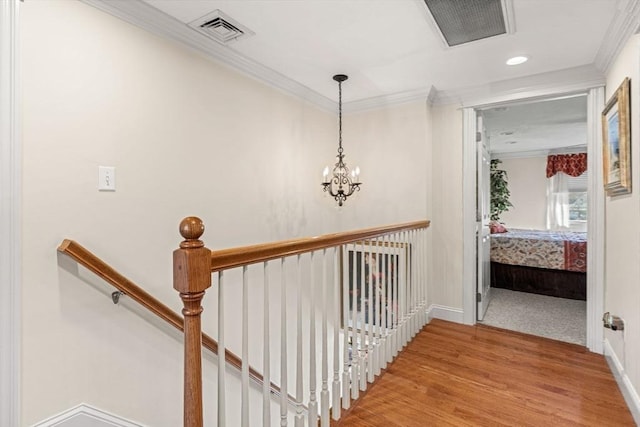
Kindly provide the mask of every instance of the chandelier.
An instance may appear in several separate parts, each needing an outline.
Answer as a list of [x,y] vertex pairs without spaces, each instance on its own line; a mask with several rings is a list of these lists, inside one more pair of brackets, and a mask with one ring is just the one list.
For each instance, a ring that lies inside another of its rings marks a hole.
[[359,174],[360,170],[358,166],[351,172],[343,160],[345,156],[343,153],[342,140],[342,82],[348,79],[348,75],[339,74],[332,77],[338,82],[339,94],[339,141],[337,158],[338,160],[330,174],[328,165],[324,168],[322,185],[324,191],[329,193],[338,203],[338,206],[342,206],[345,200],[356,191],[360,190]]

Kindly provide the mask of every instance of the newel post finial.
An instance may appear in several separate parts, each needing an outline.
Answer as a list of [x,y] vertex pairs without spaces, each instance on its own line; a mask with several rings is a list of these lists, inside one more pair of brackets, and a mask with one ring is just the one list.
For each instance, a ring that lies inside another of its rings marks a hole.
[[204,234],[204,223],[200,218],[191,216],[192,217],[187,217],[182,220],[179,226],[179,231],[181,235],[185,240],[180,244],[180,248],[188,248],[203,247],[204,243],[199,238]]
[[173,254],[173,262],[174,288],[178,291],[183,302],[184,328],[184,427],[202,427],[203,423],[202,408],[202,342],[201,319],[202,308],[201,303],[206,291],[211,285],[211,253],[199,239],[204,232],[204,225],[201,219],[194,217],[187,217],[181,221],[179,229],[181,235],[185,240],[180,243],[180,248],[175,250]]

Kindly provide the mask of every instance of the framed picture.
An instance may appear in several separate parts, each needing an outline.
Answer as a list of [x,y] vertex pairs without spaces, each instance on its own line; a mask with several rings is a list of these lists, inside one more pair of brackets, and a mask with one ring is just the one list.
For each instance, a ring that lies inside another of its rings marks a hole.
[[407,279],[407,263],[409,252],[409,244],[386,241],[366,241],[345,246],[342,251],[342,290],[347,293],[343,297],[342,317],[344,326],[349,329],[370,331],[373,327],[392,328],[398,318],[400,297],[405,296],[406,292],[403,286]]
[[608,196],[612,196],[631,193],[630,130],[630,80],[626,77],[608,102],[602,113],[603,145],[603,164],[604,168],[603,175],[604,187]]

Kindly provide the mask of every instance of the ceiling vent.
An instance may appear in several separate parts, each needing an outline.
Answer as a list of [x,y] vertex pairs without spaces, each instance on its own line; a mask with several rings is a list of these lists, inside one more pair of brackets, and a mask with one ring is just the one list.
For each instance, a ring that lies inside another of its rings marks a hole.
[[225,44],[239,40],[239,39],[254,35],[255,33],[219,10],[216,10],[190,23],[189,26],[223,44]]
[[513,21],[511,0],[424,0],[437,27],[447,46],[451,47],[490,37],[514,32],[510,26]]

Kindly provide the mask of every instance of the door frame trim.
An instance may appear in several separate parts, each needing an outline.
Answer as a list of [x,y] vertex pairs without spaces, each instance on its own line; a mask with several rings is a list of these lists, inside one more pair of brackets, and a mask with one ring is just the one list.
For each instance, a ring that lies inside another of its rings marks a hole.
[[20,52],[19,33],[21,0],[0,1],[0,91],[3,95],[0,99],[0,234],[2,238],[0,242],[0,425],[13,426],[20,425],[20,408],[21,306],[21,158],[21,109],[19,61]]
[[463,108],[463,319],[465,324],[472,325],[476,323],[477,316],[476,295],[477,291],[476,244],[477,223],[476,218],[475,193],[477,176],[476,153],[477,148],[476,137],[476,109],[472,107]]
[[509,99],[502,99],[498,102],[486,102],[463,107],[463,323],[472,325],[476,323],[477,311],[475,300],[477,285],[475,234],[476,230],[475,195],[477,176],[475,132],[475,118],[477,110],[495,106],[539,100],[568,95],[583,94],[587,95],[587,125],[588,167],[590,171],[588,179],[589,199],[587,268],[587,307],[586,329],[587,333],[586,347],[593,352],[603,354],[603,332],[599,322],[604,305],[604,191],[600,184],[602,171],[601,134],[600,112],[604,104],[604,85],[576,90],[572,88],[564,91],[560,88],[552,92],[532,94],[515,95]]

